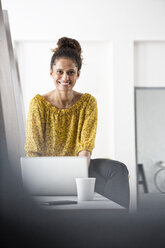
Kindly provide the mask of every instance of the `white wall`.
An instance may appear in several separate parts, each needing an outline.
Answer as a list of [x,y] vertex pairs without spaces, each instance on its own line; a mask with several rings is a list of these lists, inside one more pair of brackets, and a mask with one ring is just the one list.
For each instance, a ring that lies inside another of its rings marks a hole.
[[[11,26],[11,30],[13,41],[25,41],[36,40],[40,41],[47,40],[47,41],[56,40],[62,36],[72,37],[84,42],[95,41],[107,41],[113,43],[113,82],[111,95],[114,99],[112,106],[114,114],[113,122],[114,128],[114,140],[113,144],[114,148],[114,158],[122,161],[127,164],[129,170],[131,175],[130,179],[131,193],[131,208],[136,207],[136,177],[135,154],[134,117],[134,41],[143,40],[165,40],[165,31],[164,27],[165,19],[165,1],[159,0],[95,0],[85,0],[81,1],[77,0],[49,0],[45,1],[41,0],[31,0],[27,1],[15,0],[2,0],[3,8],[8,9]],[[110,72],[108,69],[105,76],[108,78]]]
[[157,40],[159,41],[148,41],[142,42],[144,41],[139,41],[135,43],[135,85],[139,87],[143,86],[148,87],[156,87],[154,86],[164,87],[165,85],[165,41],[161,41]]

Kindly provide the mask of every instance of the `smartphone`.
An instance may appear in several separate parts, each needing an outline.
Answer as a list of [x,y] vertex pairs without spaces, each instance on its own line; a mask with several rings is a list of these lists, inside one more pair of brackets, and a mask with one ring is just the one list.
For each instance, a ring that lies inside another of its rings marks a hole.
[[41,202],[41,204],[46,205],[52,206],[53,205],[62,205],[73,204],[77,204],[77,201],[69,200],[59,200],[55,201],[49,201]]

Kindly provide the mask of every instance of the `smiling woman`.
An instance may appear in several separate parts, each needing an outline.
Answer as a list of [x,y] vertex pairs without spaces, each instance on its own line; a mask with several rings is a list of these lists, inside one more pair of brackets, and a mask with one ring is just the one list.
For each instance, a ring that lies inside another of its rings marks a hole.
[[51,59],[50,70],[50,76],[52,77],[55,87],[55,89],[43,95],[38,94],[31,100],[28,114],[26,130],[26,141],[25,148],[27,156],[87,156],[89,160],[89,177],[96,177],[96,191],[106,197],[126,207],[129,205],[129,194],[128,171],[125,165],[120,162],[106,159],[90,159],[95,144],[95,140],[97,125],[97,103],[95,97],[88,93],[82,93],[74,91],[73,89],[79,77],[82,63],[81,48],[77,40],[64,37],[58,40],[57,48],[53,50],[53,55]]
[[41,96],[38,94],[31,100],[29,108],[26,129],[26,141],[25,148],[27,156],[87,156],[90,162],[90,156],[94,147],[97,124],[97,103],[95,98],[91,95],[87,93],[84,94],[73,90],[77,80],[80,75],[80,71],[82,64],[81,47],[78,41],[74,39],[64,37],[58,40],[57,49],[53,49],[53,54],[50,65],[50,75],[54,81],[55,89]]

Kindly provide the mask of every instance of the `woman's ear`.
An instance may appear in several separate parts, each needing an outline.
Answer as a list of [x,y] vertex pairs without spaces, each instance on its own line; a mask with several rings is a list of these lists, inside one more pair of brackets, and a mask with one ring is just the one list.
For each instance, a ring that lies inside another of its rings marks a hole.
[[77,77],[79,78],[80,74],[80,69],[77,73]]
[[52,76],[53,72],[53,70],[51,68],[50,70],[49,73],[50,71],[50,76]]

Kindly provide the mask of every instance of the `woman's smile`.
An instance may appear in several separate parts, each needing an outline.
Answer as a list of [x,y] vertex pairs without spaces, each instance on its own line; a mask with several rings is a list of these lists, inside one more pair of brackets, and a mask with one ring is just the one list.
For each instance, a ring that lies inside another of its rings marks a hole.
[[58,81],[58,82],[61,86],[68,87],[71,85],[71,81],[67,82]]

